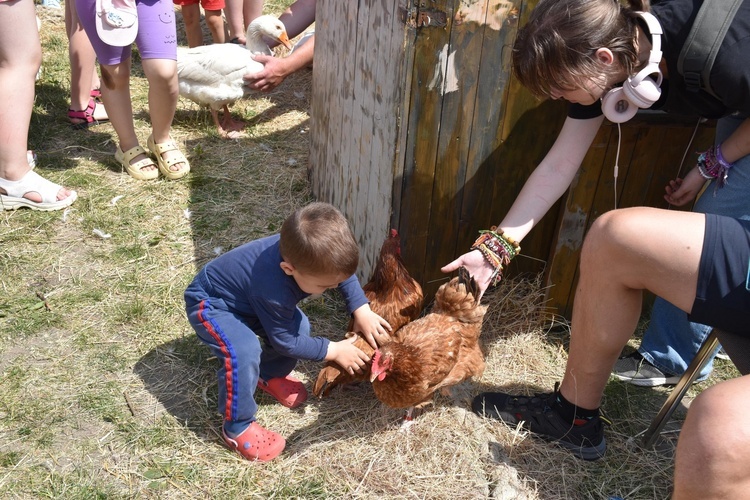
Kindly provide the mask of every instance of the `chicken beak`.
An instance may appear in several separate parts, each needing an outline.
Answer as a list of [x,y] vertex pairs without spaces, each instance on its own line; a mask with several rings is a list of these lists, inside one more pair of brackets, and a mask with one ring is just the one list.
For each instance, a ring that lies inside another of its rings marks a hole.
[[370,381],[372,384],[377,377],[378,376],[377,373],[371,372],[370,377]]
[[292,50],[292,44],[291,44],[287,34],[284,30],[284,32],[282,32],[278,39],[278,41],[282,44],[288,49]]

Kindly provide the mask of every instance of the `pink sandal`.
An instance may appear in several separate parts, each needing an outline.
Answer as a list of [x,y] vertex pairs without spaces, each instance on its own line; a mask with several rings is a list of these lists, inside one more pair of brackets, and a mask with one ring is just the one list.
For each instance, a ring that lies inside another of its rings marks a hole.
[[269,394],[283,405],[289,408],[295,408],[299,406],[307,400],[308,393],[303,383],[299,380],[289,375],[282,377],[273,378],[267,381],[259,378],[257,388]]
[[95,110],[97,105],[96,99],[92,97],[89,102],[87,108],[84,110],[78,110],[68,109],[68,117],[71,123],[72,128],[77,129],[85,129],[91,126],[97,125],[110,120],[107,119],[97,120],[94,117]]

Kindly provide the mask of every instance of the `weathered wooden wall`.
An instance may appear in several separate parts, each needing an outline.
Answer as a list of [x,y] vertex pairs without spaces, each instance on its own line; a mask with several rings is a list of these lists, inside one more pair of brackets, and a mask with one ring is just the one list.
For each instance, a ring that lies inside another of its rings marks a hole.
[[512,2],[495,0],[471,2],[444,1],[422,2],[428,12],[443,13],[444,24],[433,21],[428,25],[417,29],[414,45],[416,56],[411,80],[404,83],[411,86],[403,188],[400,199],[394,202],[396,219],[405,236],[405,259],[410,269],[417,271],[430,293],[446,278],[438,269],[466,250],[480,226],[487,227],[495,199],[503,194],[495,192],[515,185],[515,166],[499,164],[492,158],[502,146],[506,120],[510,119],[508,101],[510,69],[510,46],[515,35],[519,11]]
[[[466,251],[480,230],[500,222],[531,172],[551,147],[565,118],[566,103],[535,100],[512,76],[510,52],[518,27],[536,2],[532,0],[317,0],[316,47],[312,97],[310,176],[314,195],[341,208],[351,222],[363,252],[360,279],[369,277],[379,248],[389,227],[396,227],[402,235],[403,255],[409,269],[431,295],[446,278],[438,269]],[[585,231],[599,214],[614,207],[612,171],[617,143],[617,127],[603,125],[572,187],[524,239],[522,256],[514,260],[507,274],[544,271],[549,285],[549,306],[562,315],[569,316],[576,280],[578,252]],[[645,205],[663,206],[662,193],[666,181],[674,176],[695,124],[664,119],[664,115],[647,113],[623,126],[618,186],[618,206]],[[693,150],[710,141],[710,127],[702,127]]]
[[401,158],[398,146],[405,143],[401,118],[408,95],[403,83],[408,77],[412,56],[407,39],[410,31],[405,22],[410,0],[355,1],[319,0],[316,9],[316,39],[311,117],[311,179],[313,192],[318,199],[331,202],[347,215],[362,249],[361,277],[369,277],[380,246],[391,226],[393,193],[399,191]]
[[[677,177],[684,157],[683,175],[695,164],[695,150],[704,150],[712,143],[715,125],[712,121],[699,125],[694,121],[646,111],[640,113],[632,120],[622,125],[619,133],[616,125],[605,122],[595,139],[576,178],[564,198],[553,246],[549,256],[546,277],[548,304],[557,314],[570,318],[578,275],[578,260],[585,233],[598,216],[616,207],[642,206],[669,207],[663,198],[664,188],[670,179]],[[621,132],[617,182],[614,177],[618,138]],[[690,207],[672,208],[684,211]]]
[[[524,107],[505,105],[509,98],[510,49],[517,25],[520,1],[490,0],[382,0],[378,2],[319,0],[316,15],[316,48],[311,117],[311,178],[314,195],[340,207],[350,219],[363,250],[362,278],[369,275],[380,244],[390,225],[401,231],[405,260],[414,274],[433,292],[444,278],[438,268],[452,259],[468,235],[492,222],[491,214],[508,207],[519,181],[527,176],[536,161],[528,161],[524,167],[504,169],[496,161],[505,136],[510,135],[505,125],[523,119]],[[530,133],[535,137],[548,129],[548,142],[552,140],[561,105],[542,106]],[[518,148],[516,156],[539,158],[536,151]],[[556,108],[556,118],[544,117],[544,109]],[[526,96],[517,103],[540,105]]]

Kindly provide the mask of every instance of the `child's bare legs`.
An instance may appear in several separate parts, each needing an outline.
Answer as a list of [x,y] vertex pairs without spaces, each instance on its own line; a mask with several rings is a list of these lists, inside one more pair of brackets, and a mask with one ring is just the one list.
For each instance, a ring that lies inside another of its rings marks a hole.
[[224,10],[227,23],[227,37],[229,41],[235,41],[244,45],[246,36],[243,27],[243,17],[242,12],[243,4],[243,0],[226,0]]
[[[42,59],[41,46],[35,18],[35,8],[33,0],[18,0],[0,3],[0,90],[0,136],[3,140],[0,144],[0,178],[10,181],[19,181],[31,170],[27,159],[27,150],[28,134],[33,106],[35,90],[34,81]],[[37,202],[41,201],[41,196],[35,192],[29,192],[24,195],[27,199]],[[61,201],[71,194],[69,190],[61,187],[56,198]]]
[[[123,153],[139,145],[134,126],[130,87],[131,58],[127,58],[119,64],[113,65],[101,65],[102,77],[104,85],[102,89],[102,97],[107,107],[110,117],[110,121],[117,134],[120,148]],[[147,154],[142,154],[135,157],[130,161],[131,165],[148,158]],[[157,169],[156,164],[141,167],[141,171],[146,172]]]
[[213,43],[224,43],[225,41],[224,22],[221,10],[204,10],[205,18],[206,23],[211,34]]
[[[100,87],[99,77],[96,71],[96,56],[90,41],[79,20],[76,8],[75,1],[69,0],[65,2],[65,18],[66,30],[69,42],[69,55],[71,70],[71,97],[70,110],[85,110],[91,98],[91,90]],[[99,104],[94,110],[93,118],[97,120],[107,120],[108,116],[104,106]]]
[[[29,170],[26,156],[27,152],[28,133],[33,106],[35,90],[34,86],[35,76],[41,64],[42,56],[39,36],[35,25],[29,24],[29,20],[35,22],[34,3],[30,0],[22,0],[1,5],[0,14],[0,86],[3,90],[0,94],[0,135],[3,139],[0,148],[0,178],[13,181],[21,179]],[[15,38],[22,33],[21,39]]]
[[[150,118],[152,126],[154,143],[159,144],[171,141],[170,132],[178,100],[178,86],[176,61],[168,59],[143,59],[142,63],[143,69],[149,83],[148,97]],[[178,151],[168,151],[162,154],[165,161],[183,155]],[[177,172],[182,170],[186,166],[180,162],[170,166],[170,170]]]
[[181,9],[184,22],[187,39],[189,48],[195,47],[203,45],[203,36],[200,24],[200,5],[196,3],[194,4],[182,5]]
[[256,18],[262,15],[264,0],[243,0],[243,8],[244,30],[246,30],[250,23]]
[[263,0],[226,0],[224,9],[226,16],[228,27],[228,36],[230,41],[236,39],[240,44],[245,44],[246,32],[247,27],[251,21],[262,14],[263,6]]

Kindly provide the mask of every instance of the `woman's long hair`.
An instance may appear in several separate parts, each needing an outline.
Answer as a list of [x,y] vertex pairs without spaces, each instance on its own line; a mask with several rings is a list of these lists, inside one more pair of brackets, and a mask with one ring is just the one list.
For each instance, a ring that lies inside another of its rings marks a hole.
[[571,90],[582,87],[582,83],[601,73],[603,69],[595,56],[597,49],[604,47],[610,49],[621,68],[630,74],[634,74],[639,63],[635,42],[637,24],[635,11],[649,9],[649,0],[630,0],[627,7],[616,0],[541,0],[531,13],[528,23],[519,30],[513,52],[513,69],[519,81],[538,97],[549,97],[552,89]]

